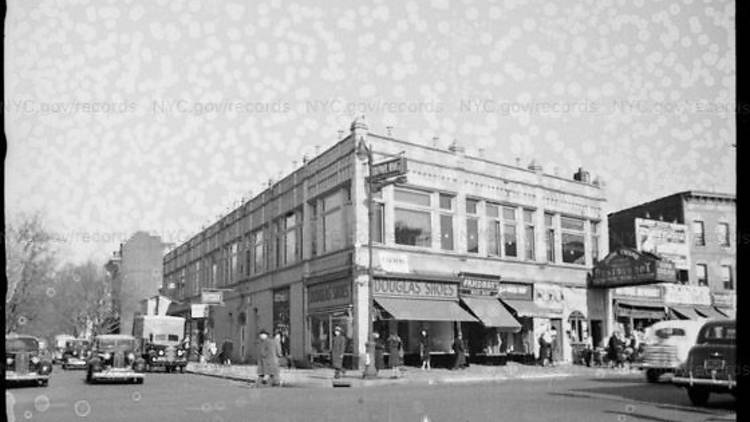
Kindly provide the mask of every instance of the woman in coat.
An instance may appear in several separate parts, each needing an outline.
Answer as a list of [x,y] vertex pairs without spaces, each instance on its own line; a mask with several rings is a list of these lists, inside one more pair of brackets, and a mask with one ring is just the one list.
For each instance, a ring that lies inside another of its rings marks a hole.
[[430,352],[431,354],[430,342],[429,337],[427,331],[423,329],[420,333],[419,343],[421,364],[422,364],[421,369],[424,370],[431,370]]
[[401,355],[403,348],[402,341],[396,332],[391,333],[387,341],[389,353],[389,364],[392,369],[393,373],[393,378],[398,378],[400,374],[399,369],[401,365]]
[[266,376],[270,377],[271,385],[274,386],[280,385],[279,364],[278,359],[281,354],[281,350],[277,347],[277,343],[269,337],[268,331],[262,330],[259,335],[258,355],[259,357],[257,370],[260,382],[264,384],[266,383]]
[[380,333],[374,331],[373,335],[375,342],[374,348],[375,354],[374,359],[375,357],[375,367],[377,371],[381,370],[385,368],[384,354],[385,350],[385,345],[383,341],[380,337]]

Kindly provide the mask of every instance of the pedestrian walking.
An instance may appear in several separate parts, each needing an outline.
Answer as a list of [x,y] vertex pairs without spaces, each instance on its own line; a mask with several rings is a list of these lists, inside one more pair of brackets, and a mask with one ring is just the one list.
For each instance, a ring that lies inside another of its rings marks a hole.
[[462,338],[462,334],[459,332],[454,340],[453,346],[453,350],[456,356],[454,363],[453,369],[465,369],[467,365],[465,353],[466,353],[466,348]]
[[549,356],[549,360],[550,366],[555,366],[555,356],[557,352],[558,346],[558,340],[556,327],[552,326],[550,330],[550,341]]
[[331,358],[333,366],[335,370],[334,378],[338,379],[344,374],[343,363],[344,354],[346,350],[346,337],[342,333],[342,327],[336,326],[334,330],[334,335],[332,343]]
[[220,360],[222,365],[231,366],[231,358],[233,351],[233,344],[229,338],[225,338],[224,342],[222,344],[221,356]]
[[608,343],[608,352],[607,354],[610,364],[615,367],[624,367],[624,342],[619,331],[614,331],[611,336]]
[[547,366],[549,362],[552,343],[552,337],[549,329],[545,329],[542,333],[539,338],[539,344],[540,348],[539,357],[540,364],[543,366]]
[[270,378],[271,387],[280,385],[280,379],[278,359],[281,353],[274,340],[269,337],[269,333],[265,330],[261,330],[259,334],[258,353],[259,357],[257,371],[259,384],[267,384]]
[[421,364],[421,370],[431,370],[431,351],[429,335],[424,328],[420,333],[419,343]]
[[376,372],[381,370],[385,368],[384,356],[385,350],[385,345],[383,341],[380,336],[380,333],[376,331],[372,334],[375,341],[374,348],[375,354],[374,359],[375,357],[375,366]]
[[388,348],[389,352],[389,364],[392,369],[392,378],[398,378],[400,375],[400,367],[402,362],[403,352],[403,344],[401,339],[396,332],[392,332],[387,341]]
[[281,346],[282,354],[285,359],[287,369],[293,369],[293,361],[291,357],[290,350],[290,342],[288,332],[288,327],[283,327],[281,331],[280,342]]

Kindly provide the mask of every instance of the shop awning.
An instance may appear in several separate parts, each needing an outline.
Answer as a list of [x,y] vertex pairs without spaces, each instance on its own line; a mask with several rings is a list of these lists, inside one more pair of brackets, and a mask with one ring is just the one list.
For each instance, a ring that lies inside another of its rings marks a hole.
[[718,310],[714,307],[710,306],[696,306],[695,311],[702,315],[706,318],[713,319],[727,319],[726,315]]
[[630,317],[640,319],[664,319],[665,315],[664,305],[657,303],[633,300],[623,300],[619,299],[616,301],[615,314],[620,317]]
[[670,309],[674,312],[680,317],[684,319],[692,320],[696,320],[705,318],[704,316],[698,313],[694,307],[688,306],[670,306]]
[[521,325],[499,301],[498,299],[493,297],[483,298],[475,298],[463,297],[461,299],[474,315],[487,327],[495,327],[504,331],[510,331],[515,332],[520,331]]
[[475,322],[478,320],[462,308],[457,301],[449,300],[401,299],[403,298],[376,298],[375,300],[380,306],[397,320],[432,321],[458,321]]
[[532,301],[518,300],[502,299],[502,302],[515,311],[518,317],[531,317],[554,318],[560,318],[562,314],[561,310],[550,309],[541,307]]
[[716,310],[720,313],[726,316],[726,318],[733,319],[736,317],[736,310],[731,308],[719,307],[715,307]]

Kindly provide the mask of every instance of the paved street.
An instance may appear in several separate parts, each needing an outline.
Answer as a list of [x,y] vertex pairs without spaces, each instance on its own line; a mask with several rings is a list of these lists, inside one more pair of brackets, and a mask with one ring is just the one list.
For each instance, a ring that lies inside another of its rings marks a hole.
[[551,379],[512,380],[493,383],[457,383],[449,385],[394,385],[359,388],[254,388],[245,383],[191,374],[147,374],[144,385],[88,385],[83,382],[84,372],[64,372],[55,367],[49,388],[10,388],[6,393],[7,403],[13,403],[13,415],[8,414],[11,421],[161,421],[421,421],[475,421],[494,420],[521,421],[553,420],[560,421],[680,421],[734,420],[734,399],[728,395],[714,395],[706,408],[695,408],[690,405],[685,392],[666,383],[651,385],[644,382],[640,374],[625,375],[599,371],[594,377],[590,375]]

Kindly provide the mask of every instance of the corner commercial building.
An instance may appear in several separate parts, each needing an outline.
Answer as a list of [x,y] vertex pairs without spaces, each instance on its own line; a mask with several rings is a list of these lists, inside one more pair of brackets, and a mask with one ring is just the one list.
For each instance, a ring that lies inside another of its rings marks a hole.
[[417,334],[421,328],[429,329],[435,354],[448,354],[455,335],[462,331],[474,355],[504,353],[526,357],[537,353],[538,333],[550,325],[558,327],[560,358],[570,359],[571,349],[587,331],[586,275],[607,243],[606,221],[602,216],[603,190],[580,171],[575,180],[544,174],[541,167],[520,168],[466,155],[455,143],[446,150],[370,133],[363,121],[355,121],[348,136],[186,242],[164,256],[165,292],[181,304],[170,308],[170,314],[191,317],[191,305],[201,302],[201,291],[223,290],[224,305],[210,305],[208,315],[191,319],[193,338],[232,339],[236,361],[255,361],[255,338],[261,329],[289,328],[291,355],[300,362],[328,356],[333,328],[341,325],[351,342],[347,360],[353,366],[363,365],[369,314],[367,164],[357,155],[357,145],[363,140],[373,152],[376,162],[403,155],[409,164],[405,183],[386,186],[375,195],[372,224],[376,329],[384,339],[391,332],[399,332],[408,355],[418,352]]

